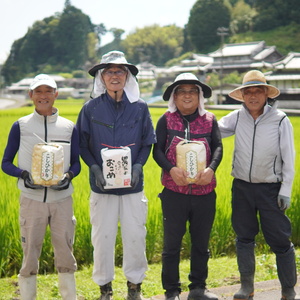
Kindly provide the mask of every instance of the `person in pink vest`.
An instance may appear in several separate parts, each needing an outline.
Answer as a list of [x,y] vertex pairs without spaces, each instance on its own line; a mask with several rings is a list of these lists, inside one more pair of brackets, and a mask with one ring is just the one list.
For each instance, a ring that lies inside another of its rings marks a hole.
[[[215,191],[216,183],[215,173],[221,161],[223,153],[222,143],[217,121],[214,115],[204,109],[205,98],[211,97],[211,87],[201,82],[193,73],[182,73],[176,77],[175,81],[167,88],[163,95],[163,99],[169,102],[167,111],[158,121],[156,129],[157,141],[153,150],[153,156],[158,165],[162,168],[162,183],[164,187],[162,192],[159,196],[161,200],[164,226],[164,243],[162,257],[162,283],[165,293],[165,300],[179,300],[181,289],[179,274],[180,250],[183,237],[186,231],[187,222],[189,222],[189,229],[191,240],[191,259],[189,278],[190,282],[188,300],[218,300],[217,296],[207,290],[206,281],[208,274],[208,260],[210,254],[208,248],[209,239],[215,215],[216,203],[216,195]],[[183,145],[197,150],[187,150],[183,156],[179,157]],[[203,167],[199,164],[201,160]]]

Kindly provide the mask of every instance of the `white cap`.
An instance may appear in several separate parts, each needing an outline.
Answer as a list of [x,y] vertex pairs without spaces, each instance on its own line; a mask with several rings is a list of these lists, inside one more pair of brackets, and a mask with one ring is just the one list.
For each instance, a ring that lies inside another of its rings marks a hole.
[[42,85],[46,85],[51,87],[55,89],[57,89],[57,85],[55,81],[49,75],[43,74],[38,74],[33,80],[30,86],[30,90],[33,90],[38,87]]

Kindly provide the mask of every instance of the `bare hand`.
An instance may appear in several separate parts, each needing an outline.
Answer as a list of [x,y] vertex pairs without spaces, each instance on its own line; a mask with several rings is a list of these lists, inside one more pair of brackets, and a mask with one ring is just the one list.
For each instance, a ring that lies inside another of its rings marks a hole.
[[189,184],[187,180],[188,175],[186,171],[177,167],[173,167],[170,171],[170,174],[173,180],[176,184],[176,185],[181,186],[187,186]]
[[210,168],[209,167],[199,172],[198,173],[195,178],[195,184],[200,185],[205,185],[209,184],[212,180],[214,175],[214,171]]

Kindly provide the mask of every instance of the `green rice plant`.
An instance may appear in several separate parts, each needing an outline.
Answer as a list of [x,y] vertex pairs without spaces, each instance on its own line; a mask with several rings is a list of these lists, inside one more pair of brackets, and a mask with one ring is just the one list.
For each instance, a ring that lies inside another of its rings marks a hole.
[[[0,226],[0,277],[11,276],[18,273],[22,259],[19,224],[19,191],[16,185],[17,180],[5,174],[0,170],[0,207],[1,211]],[[233,178],[230,176],[234,138],[230,137],[223,140],[224,152],[223,159],[217,171],[217,207],[215,220],[211,234],[210,247],[212,257],[227,256],[235,256],[235,235],[231,226],[231,184]],[[160,182],[161,170],[151,156],[144,167],[145,185],[144,191],[148,201],[148,210],[146,252],[149,263],[160,262],[163,242],[163,234],[161,204],[158,196],[163,187]],[[91,228],[89,216],[89,199],[90,191],[87,166],[82,161],[82,170],[79,176],[74,179],[74,190],[73,199],[74,213],[77,220],[74,247],[74,252],[80,270],[93,263],[93,249],[90,236]],[[33,112],[33,106],[28,106],[23,108],[4,110],[0,110],[0,155],[2,158],[8,134],[13,123],[20,117]],[[292,207],[286,212],[292,222],[293,228],[292,240],[296,247],[300,245],[300,189],[299,184],[300,173],[296,171],[292,196]],[[40,273],[44,274],[54,271],[53,252],[51,245],[49,229],[47,230],[40,261]],[[81,100],[57,100],[56,105],[59,109],[61,115],[75,122],[83,103]],[[257,238],[257,253],[269,255],[269,249],[260,233]],[[117,237],[116,252],[116,264],[120,266],[122,259],[122,249],[120,232]],[[165,112],[166,108],[150,108],[152,119],[155,127],[159,117]],[[189,258],[190,241],[187,233],[182,244],[182,258]],[[295,134],[296,166],[299,166],[300,137]],[[300,117],[290,117],[295,133],[300,131]],[[218,119],[229,112],[216,110],[215,114]]]

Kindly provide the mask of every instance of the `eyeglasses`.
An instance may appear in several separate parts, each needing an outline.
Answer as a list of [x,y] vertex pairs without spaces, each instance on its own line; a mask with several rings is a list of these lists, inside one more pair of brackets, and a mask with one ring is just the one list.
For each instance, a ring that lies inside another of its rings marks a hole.
[[123,76],[127,73],[126,72],[125,70],[119,70],[115,71],[107,70],[108,71],[104,71],[103,74],[107,76],[111,77],[115,75],[116,76]]
[[176,90],[175,93],[180,96],[187,94],[191,95],[192,96],[198,95],[199,93],[198,89],[196,88],[195,88],[188,90],[182,89],[180,88]]

